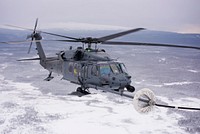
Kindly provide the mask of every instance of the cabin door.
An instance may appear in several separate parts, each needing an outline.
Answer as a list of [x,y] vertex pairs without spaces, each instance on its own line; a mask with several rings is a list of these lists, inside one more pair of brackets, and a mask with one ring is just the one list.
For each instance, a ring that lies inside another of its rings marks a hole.
[[81,75],[82,81],[86,81],[88,78],[88,65],[86,64],[82,66],[81,71]]

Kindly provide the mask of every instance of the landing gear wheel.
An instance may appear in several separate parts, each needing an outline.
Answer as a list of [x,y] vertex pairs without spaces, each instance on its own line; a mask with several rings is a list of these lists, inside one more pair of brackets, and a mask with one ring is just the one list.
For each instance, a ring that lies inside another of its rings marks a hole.
[[78,87],[76,91],[78,92],[82,92],[82,88],[80,87]]
[[130,85],[128,85],[127,87],[126,85],[127,91],[132,92],[136,91],[135,90],[135,87],[134,87]]
[[[76,91],[82,94],[82,96],[85,95],[91,94],[87,88],[85,89],[84,89],[80,87],[78,87]],[[87,90],[87,91],[86,92],[86,90]]]

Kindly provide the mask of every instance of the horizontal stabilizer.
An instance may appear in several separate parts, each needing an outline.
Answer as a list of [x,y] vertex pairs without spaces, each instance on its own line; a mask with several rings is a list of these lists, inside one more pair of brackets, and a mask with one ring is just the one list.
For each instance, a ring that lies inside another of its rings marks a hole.
[[[16,61],[26,61],[37,60],[41,60],[41,58],[31,58],[27,59],[20,59]],[[49,57],[45,60],[49,61],[58,60],[58,58],[56,57]]]
[[49,76],[51,77],[48,77],[43,80],[48,81],[49,81],[53,79],[55,77]]
[[36,60],[40,60],[40,58],[31,58],[27,59],[20,59],[16,61],[25,61]]

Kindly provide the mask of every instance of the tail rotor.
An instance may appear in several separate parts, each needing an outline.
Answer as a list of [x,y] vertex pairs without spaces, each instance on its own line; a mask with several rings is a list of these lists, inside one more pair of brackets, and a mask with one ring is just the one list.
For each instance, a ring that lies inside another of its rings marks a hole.
[[37,17],[35,24],[34,29],[32,34],[27,36],[27,39],[31,38],[31,42],[28,50],[28,54],[29,54],[32,46],[32,43],[35,38],[36,32],[37,34],[36,30],[38,22],[38,18]]

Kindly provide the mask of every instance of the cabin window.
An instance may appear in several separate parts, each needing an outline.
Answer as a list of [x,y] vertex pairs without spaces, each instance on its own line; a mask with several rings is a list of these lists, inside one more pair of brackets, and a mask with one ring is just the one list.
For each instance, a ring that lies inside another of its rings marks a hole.
[[111,73],[111,69],[109,65],[100,65],[100,74],[103,75],[109,75]]
[[91,74],[95,76],[98,76],[98,67],[97,66],[93,66],[91,70]]
[[81,65],[78,63],[74,63],[73,70],[74,75],[76,76],[80,76],[81,74]]
[[87,78],[88,76],[88,69],[87,65],[82,65],[81,69],[80,73],[81,71],[81,75],[83,78]]
[[74,65],[74,69],[73,72],[76,77],[78,73],[78,64],[75,63]]
[[68,67],[69,72],[71,72],[72,74],[73,70],[73,63],[69,63],[69,69]]

